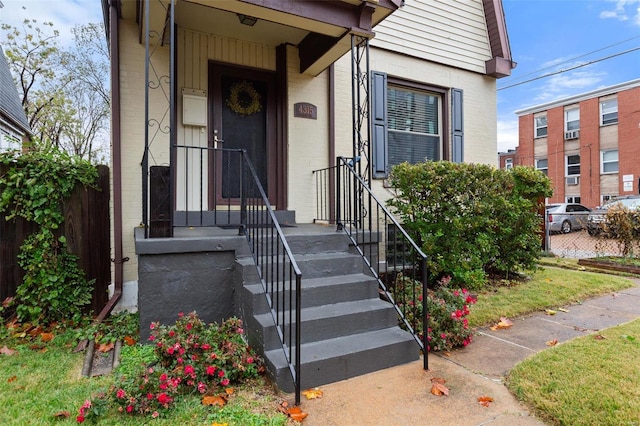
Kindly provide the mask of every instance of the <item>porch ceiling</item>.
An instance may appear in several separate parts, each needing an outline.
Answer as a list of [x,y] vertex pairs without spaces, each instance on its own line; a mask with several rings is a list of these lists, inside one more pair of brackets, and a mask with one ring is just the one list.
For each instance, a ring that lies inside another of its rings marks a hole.
[[[316,76],[351,49],[350,35],[355,34],[370,38],[374,36],[373,27],[402,5],[403,0],[201,0],[175,0],[175,21],[178,26],[195,30],[272,46],[276,46],[286,43],[298,46],[300,54],[300,72]],[[150,0],[150,27],[158,29],[164,27],[169,0]],[[144,23],[144,0],[138,2],[124,1],[120,3],[122,16],[126,19],[135,18]],[[237,14],[242,14],[257,18],[257,22],[252,26],[240,24]]]

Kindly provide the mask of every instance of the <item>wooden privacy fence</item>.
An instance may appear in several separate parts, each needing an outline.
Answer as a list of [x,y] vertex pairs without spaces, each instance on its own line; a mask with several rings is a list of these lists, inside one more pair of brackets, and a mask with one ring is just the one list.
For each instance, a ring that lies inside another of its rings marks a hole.
[[[86,279],[95,281],[90,309],[97,315],[108,302],[108,286],[110,282],[110,228],[109,205],[109,167],[97,165],[98,177],[95,188],[88,188],[78,185],[68,199],[64,200],[63,207],[65,222],[59,234],[66,237],[69,252],[77,256],[80,268],[84,271]],[[17,286],[22,282],[24,272],[17,263],[21,246],[28,235],[37,229],[36,225],[21,218],[17,218],[7,221],[3,212],[0,216],[0,302],[11,296],[15,296]],[[5,173],[8,168],[0,164],[0,174]]]

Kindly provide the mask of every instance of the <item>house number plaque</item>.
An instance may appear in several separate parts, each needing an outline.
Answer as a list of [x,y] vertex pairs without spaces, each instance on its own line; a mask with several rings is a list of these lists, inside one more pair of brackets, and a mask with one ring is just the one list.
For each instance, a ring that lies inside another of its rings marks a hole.
[[317,107],[310,103],[304,102],[294,103],[294,117],[304,118],[309,119],[317,119]]

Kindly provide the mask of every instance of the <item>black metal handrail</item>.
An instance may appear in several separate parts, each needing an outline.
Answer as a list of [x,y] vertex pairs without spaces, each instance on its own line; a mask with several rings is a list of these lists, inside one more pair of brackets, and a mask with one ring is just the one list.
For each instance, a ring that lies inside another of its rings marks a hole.
[[242,177],[241,212],[241,225],[247,238],[270,309],[292,376],[295,389],[295,404],[299,405],[300,401],[301,329],[301,287],[302,275],[258,176],[245,150],[242,150],[242,164],[240,173]]
[[[385,299],[392,303],[398,315],[401,326],[410,332],[423,352],[424,369],[428,369],[427,318],[427,279],[426,256],[397,220],[377,198],[363,179],[356,172],[353,159],[338,157],[336,166],[314,171],[316,177],[317,203],[316,221],[335,223],[338,230],[343,230],[348,235],[369,271],[377,281]],[[335,195],[335,202],[327,198]]]

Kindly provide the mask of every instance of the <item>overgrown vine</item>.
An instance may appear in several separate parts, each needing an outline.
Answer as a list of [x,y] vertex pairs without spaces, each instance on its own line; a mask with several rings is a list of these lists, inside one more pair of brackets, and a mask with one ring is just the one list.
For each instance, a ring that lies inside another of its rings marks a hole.
[[37,230],[28,236],[21,246],[18,261],[25,273],[23,282],[18,284],[14,301],[18,320],[36,323],[44,323],[77,317],[82,314],[82,308],[91,301],[92,282],[87,281],[77,262],[77,256],[68,252],[66,240],[61,231],[64,220],[63,200],[70,195],[76,185],[92,186],[98,175],[96,169],[88,162],[54,149],[49,150],[20,153],[12,152],[0,153],[0,164],[4,165],[0,178],[2,193],[0,200],[0,210],[8,221],[20,217],[37,225]]

